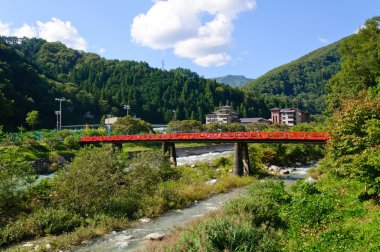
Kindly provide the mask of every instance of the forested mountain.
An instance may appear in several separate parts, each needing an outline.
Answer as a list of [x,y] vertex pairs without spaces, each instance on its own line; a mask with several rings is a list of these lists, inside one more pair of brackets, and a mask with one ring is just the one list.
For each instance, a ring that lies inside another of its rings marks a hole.
[[313,114],[320,113],[325,109],[325,103],[324,99],[325,91],[325,85],[331,77],[339,71],[340,67],[340,55],[338,51],[339,41],[316,50],[292,62],[276,68],[247,84],[242,88],[257,95],[258,94],[270,108],[277,104],[281,107],[298,107]]
[[129,104],[131,108],[131,114],[153,123],[170,121],[175,114],[177,119],[191,119],[204,120],[204,115],[221,105],[230,104],[243,116],[256,115],[260,112],[256,108],[265,106],[260,101],[246,97],[243,91],[218,83],[214,80],[208,80],[189,70],[180,68],[168,71],[153,68],[144,62],[107,60],[95,54],[70,49],[58,42],[49,43],[41,39],[33,39],[9,37],[0,37],[0,125],[4,125],[6,130],[14,130],[17,126],[24,125],[26,113],[32,110],[39,110],[40,118],[38,127],[51,128],[55,127],[55,116],[54,111],[58,109],[58,105],[54,98],[63,96],[67,99],[63,104],[63,124],[99,123],[101,117],[107,114],[117,116],[126,115],[122,105]]
[[226,75],[228,76],[218,77],[214,78],[217,82],[229,85],[233,87],[240,87],[249,82],[253,80],[254,79],[246,78],[245,76],[241,75]]

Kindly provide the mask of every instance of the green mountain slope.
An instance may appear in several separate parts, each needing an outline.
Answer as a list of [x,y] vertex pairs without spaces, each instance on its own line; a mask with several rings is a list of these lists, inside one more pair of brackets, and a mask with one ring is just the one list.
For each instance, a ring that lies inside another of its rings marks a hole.
[[38,127],[55,128],[55,111],[59,107],[53,98],[65,96],[66,100],[63,104],[63,124],[99,123],[100,119],[106,114],[111,114],[115,116],[122,116],[127,114],[122,105],[129,104],[131,108],[131,114],[153,123],[169,122],[175,113],[177,119],[191,119],[204,120],[204,115],[221,105],[232,104],[238,111],[253,112],[255,104],[250,104],[251,108],[243,106],[244,92],[212,80],[208,80],[189,70],[180,68],[168,71],[150,67],[146,62],[107,60],[95,54],[78,51],[70,49],[58,42],[50,43],[40,39],[20,39],[12,37],[0,37],[0,124],[9,130],[25,124],[26,113],[32,110],[39,110],[41,117]]
[[316,50],[296,60],[272,70],[260,77],[245,85],[243,89],[263,97],[267,106],[275,106],[276,104],[283,107],[298,107],[312,113],[320,113],[324,110],[325,106],[324,98],[325,92],[324,88],[327,82],[333,75],[339,71],[340,67],[340,56],[338,50],[339,41]]
[[245,76],[241,75],[226,75],[228,76],[218,77],[214,78],[217,82],[222,83],[229,85],[233,87],[240,87],[249,82],[253,80],[254,79],[246,78]]

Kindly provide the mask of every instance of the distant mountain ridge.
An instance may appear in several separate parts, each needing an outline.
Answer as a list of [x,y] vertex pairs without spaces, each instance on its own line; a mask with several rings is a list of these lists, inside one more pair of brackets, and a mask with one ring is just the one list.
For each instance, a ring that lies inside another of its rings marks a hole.
[[240,87],[253,80],[242,75],[225,75],[227,76],[212,78],[215,79],[217,82],[229,85],[233,87]]

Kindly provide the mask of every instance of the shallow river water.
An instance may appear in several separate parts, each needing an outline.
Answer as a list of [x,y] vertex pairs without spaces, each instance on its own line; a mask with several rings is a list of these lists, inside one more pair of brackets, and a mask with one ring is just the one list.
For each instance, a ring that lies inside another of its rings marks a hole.
[[[247,192],[245,188],[238,188],[224,194],[220,194],[203,201],[193,203],[190,207],[180,210],[173,211],[166,213],[155,219],[154,219],[147,223],[142,223],[135,226],[119,232],[113,232],[74,249],[73,251],[89,252],[106,251],[124,251],[143,250],[144,246],[147,241],[143,239],[147,234],[155,233],[166,234],[178,226],[184,226],[192,220],[203,215],[216,210],[223,206],[228,201],[243,195]],[[193,163],[199,161],[207,161],[219,156],[225,156],[231,154],[231,150],[226,152],[216,153],[208,153],[200,155],[178,158],[177,161],[179,165],[186,163]],[[304,178],[307,172],[310,167],[301,167],[287,175],[280,177],[288,183],[291,183],[292,181]]]

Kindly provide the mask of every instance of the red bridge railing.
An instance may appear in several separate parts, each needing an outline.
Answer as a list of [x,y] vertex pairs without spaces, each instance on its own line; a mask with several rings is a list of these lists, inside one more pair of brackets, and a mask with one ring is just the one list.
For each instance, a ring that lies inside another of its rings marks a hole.
[[112,143],[135,142],[166,142],[164,141],[173,142],[275,142],[292,143],[296,142],[305,143],[309,142],[314,143],[323,143],[328,142],[329,138],[326,132],[230,132],[210,133],[202,132],[200,133],[181,133],[159,134],[148,134],[126,135],[99,136],[81,137],[80,143],[89,143],[108,142]]

